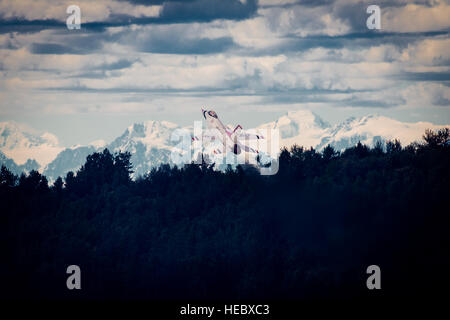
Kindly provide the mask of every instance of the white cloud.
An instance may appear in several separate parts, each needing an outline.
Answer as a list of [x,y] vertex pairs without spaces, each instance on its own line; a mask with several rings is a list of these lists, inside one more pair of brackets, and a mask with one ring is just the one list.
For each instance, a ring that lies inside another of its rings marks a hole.
[[443,30],[450,28],[450,4],[443,1],[439,5],[431,7],[422,6],[414,4],[409,4],[405,6],[397,7],[392,7],[384,11],[381,5],[382,17],[382,27],[383,31],[408,32],[419,32]]
[[68,14],[65,12],[68,6],[74,4],[78,5],[81,10],[81,23],[96,21],[100,21],[108,18],[112,14],[127,14],[136,17],[141,17],[146,16],[150,17],[159,16],[161,6],[152,6],[134,5],[130,3],[122,1],[106,0],[98,0],[94,1],[86,0],[78,0],[74,3],[70,1],[27,0],[2,0],[0,3],[0,12],[4,18],[13,18],[17,17],[29,20],[40,20],[53,19],[63,21],[67,20]]

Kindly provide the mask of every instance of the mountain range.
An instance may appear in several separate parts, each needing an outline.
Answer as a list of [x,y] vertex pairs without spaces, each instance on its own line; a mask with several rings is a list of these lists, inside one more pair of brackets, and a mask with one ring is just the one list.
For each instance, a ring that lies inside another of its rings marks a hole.
[[[85,161],[87,155],[108,148],[111,152],[126,151],[131,153],[134,173],[134,177],[142,175],[161,164],[170,162],[171,151],[176,143],[171,141],[171,135],[174,129],[183,128],[172,122],[151,120],[145,122],[133,124],[125,129],[124,133],[109,143],[99,140],[87,145],[79,145],[68,148],[61,147],[56,136],[50,133],[40,133],[35,130],[17,122],[0,122],[0,162],[17,174],[33,170],[38,170],[48,177],[50,181],[54,181],[58,176],[64,177],[67,172],[77,170]],[[425,129],[436,129],[444,127],[427,122],[408,123],[395,120],[384,116],[370,115],[358,118],[352,117],[336,125],[331,125],[310,110],[289,111],[273,122],[266,123],[254,128],[260,132],[264,132],[268,129],[279,129],[280,147],[290,147],[295,144],[309,148],[313,147],[320,150],[329,144],[339,151],[352,146],[359,142],[368,145],[372,145],[378,141],[385,141],[399,139],[404,146],[416,141],[420,141]],[[192,132],[192,127],[182,127],[188,130]]]

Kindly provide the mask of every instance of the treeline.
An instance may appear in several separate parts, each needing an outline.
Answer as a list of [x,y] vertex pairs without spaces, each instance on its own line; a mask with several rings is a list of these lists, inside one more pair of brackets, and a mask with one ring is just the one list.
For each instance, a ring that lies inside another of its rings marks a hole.
[[[450,130],[444,129],[437,132],[425,131],[424,142],[402,147],[398,140],[371,147],[359,144],[340,153],[328,146],[321,152],[296,146],[281,151],[279,172],[273,176],[261,176],[254,168],[241,166],[222,172],[205,163],[200,165],[193,164],[180,168],[164,165],[135,180],[131,180],[130,153],[111,154],[108,150],[88,156],[86,162],[76,174],[70,172],[50,186],[46,178],[36,171],[17,177],[2,166],[0,174],[0,237],[2,248],[2,296],[9,298],[68,298],[237,299],[356,298],[374,295],[396,297],[432,295],[449,284],[449,268]],[[367,267],[374,264],[380,266],[382,274],[382,291],[374,292],[366,289]],[[73,264],[81,267],[82,289],[69,291],[66,287],[66,267]]]

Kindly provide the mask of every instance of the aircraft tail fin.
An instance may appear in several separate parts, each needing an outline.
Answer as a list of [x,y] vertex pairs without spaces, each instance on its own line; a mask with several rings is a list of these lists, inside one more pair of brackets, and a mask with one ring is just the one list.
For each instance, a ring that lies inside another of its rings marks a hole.
[[239,134],[240,130],[242,130],[242,126],[238,124],[232,132],[232,134]]

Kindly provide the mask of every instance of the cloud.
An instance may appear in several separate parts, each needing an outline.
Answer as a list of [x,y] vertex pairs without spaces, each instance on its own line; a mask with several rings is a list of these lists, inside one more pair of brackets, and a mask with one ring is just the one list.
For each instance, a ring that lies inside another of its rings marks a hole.
[[[236,0],[225,1],[221,0],[163,1],[144,2],[140,1],[125,1],[103,0],[94,2],[85,0],[81,0],[77,3],[81,9],[81,28],[87,30],[102,31],[106,28],[135,25],[187,23],[198,22],[202,23],[217,20],[241,20],[253,17],[257,11],[257,0],[248,0],[244,1]],[[38,32],[44,29],[66,28],[66,3],[51,4],[43,0],[39,0],[35,2],[28,0],[24,2],[20,1],[5,0],[0,6],[0,33],[17,32]]]
[[450,72],[405,72],[395,77],[399,79],[413,81],[436,81],[440,82],[445,81],[450,81]]
[[238,0],[231,0],[227,1],[219,0],[194,0],[196,1],[178,2],[164,2],[162,10],[159,19],[160,22],[178,22],[209,22],[218,19],[240,20],[249,18],[256,14],[257,6],[257,0],[246,0],[244,3]]
[[[1,112],[11,114],[52,113],[155,112],[161,108],[182,113],[187,108],[195,109],[200,104],[230,106],[236,110],[249,108],[302,105],[325,105],[329,108],[420,108],[448,106],[450,51],[449,32],[438,16],[436,27],[431,27],[430,22],[418,22],[414,32],[387,23],[382,31],[368,31],[365,25],[367,1],[299,1],[295,0],[241,1],[237,0],[143,1],[136,0],[124,1],[100,0],[84,11],[84,1],[79,1],[87,20],[79,31],[68,31],[65,25],[66,11],[53,8],[27,12],[19,2],[8,1],[13,9],[0,17],[0,30],[8,30],[8,34],[0,34],[0,64]],[[383,20],[395,9],[402,17],[410,1],[385,1],[381,5]],[[433,16],[440,5],[429,1],[414,1],[415,10],[431,10]],[[46,22],[51,30],[44,30]],[[9,32],[19,30],[33,32]]]
[[[24,21],[28,23],[33,23],[33,21],[48,21],[53,20],[65,23],[67,17],[66,8],[72,3],[64,1],[40,0],[23,0],[19,1],[13,0],[2,0],[0,3],[0,19],[3,21],[12,21],[17,20]],[[80,7],[82,23],[107,20],[110,15],[115,15],[126,14],[135,17],[158,17],[161,6],[152,6],[134,5],[130,3],[113,0],[99,0],[95,1],[85,0],[77,0],[75,4]]]
[[34,54],[77,54],[88,53],[85,51],[83,52],[76,47],[68,46],[52,43],[33,43],[30,48],[30,52]]
[[51,29],[66,28],[66,24],[60,21],[54,19],[38,20],[26,20],[22,18],[2,19],[0,17],[0,34],[15,32],[24,33],[34,33],[39,32],[46,29]]
[[247,19],[255,15],[258,7],[258,0],[230,0],[226,1],[220,0],[186,0],[182,1],[176,0],[152,0],[148,1],[140,0],[124,0],[127,2],[144,5],[162,5],[162,9],[158,18],[153,20],[148,20],[149,23],[175,23],[198,22],[210,22],[218,19],[237,20]]
[[410,108],[418,108],[426,110],[433,106],[444,107],[450,107],[450,90],[448,90],[448,85],[439,82],[433,81],[427,82],[412,82],[407,86],[398,90],[397,95],[402,97],[405,101],[404,106]]
[[161,5],[165,3],[172,2],[178,2],[189,3],[194,1],[196,0],[121,0],[119,1],[128,2],[132,4],[147,5]]
[[[36,54],[75,54],[84,55],[93,53],[101,50],[105,41],[112,41],[110,36],[106,34],[90,33],[85,34],[83,33],[71,33],[70,31],[62,34],[57,33],[53,33],[42,35],[45,40],[52,40],[52,42],[32,42],[30,45],[30,52]],[[34,38],[31,38],[32,40],[39,39],[39,36]]]
[[204,38],[194,38],[174,37],[170,38],[158,36],[153,36],[146,41],[138,44],[138,50],[145,52],[175,54],[209,54],[225,52],[231,48],[236,47],[236,45],[231,37],[222,37],[214,39]]
[[105,62],[85,69],[89,70],[79,73],[73,74],[68,78],[73,78],[77,79],[82,78],[98,79],[102,79],[114,77],[119,77],[123,75],[122,70],[127,69],[133,66],[133,64],[140,61],[139,59],[132,60],[126,59],[120,59],[114,62]]
[[260,7],[265,8],[270,8],[274,7],[287,8],[295,6],[299,6],[312,7],[323,6],[332,4],[336,0],[260,0],[259,3]]
[[106,63],[102,63],[101,65],[94,67],[94,69],[101,70],[118,70],[127,68],[131,67],[134,63],[139,61],[138,59],[136,60],[123,59],[125,58],[121,59],[120,59],[114,62]]
[[447,31],[437,31],[433,32],[414,33],[376,32],[371,32],[351,33],[333,36],[327,35],[313,35],[303,37],[291,34],[285,36],[284,41],[273,46],[264,48],[256,51],[255,54],[277,54],[291,52],[300,52],[309,50],[314,48],[337,49],[349,48],[356,49],[361,49],[383,45],[392,45],[401,48],[406,48],[410,45],[426,38],[431,39],[432,37],[445,36],[449,34]]
[[335,18],[346,22],[351,28],[352,32],[360,32],[367,31],[366,21],[369,16],[366,12],[368,6],[374,4],[378,4],[381,10],[381,29],[385,32],[420,32],[446,30],[450,27],[450,22],[448,18],[450,14],[450,5],[445,1],[427,1],[422,0],[416,1],[408,0],[386,1],[375,3],[371,0],[351,1],[339,0],[331,8]]
[[391,8],[382,14],[382,28],[385,30],[399,32],[417,32],[443,30],[448,30],[450,27],[450,7],[449,3],[444,1],[440,3],[435,1],[436,6],[430,4],[427,6],[419,5],[412,3],[402,7]]

